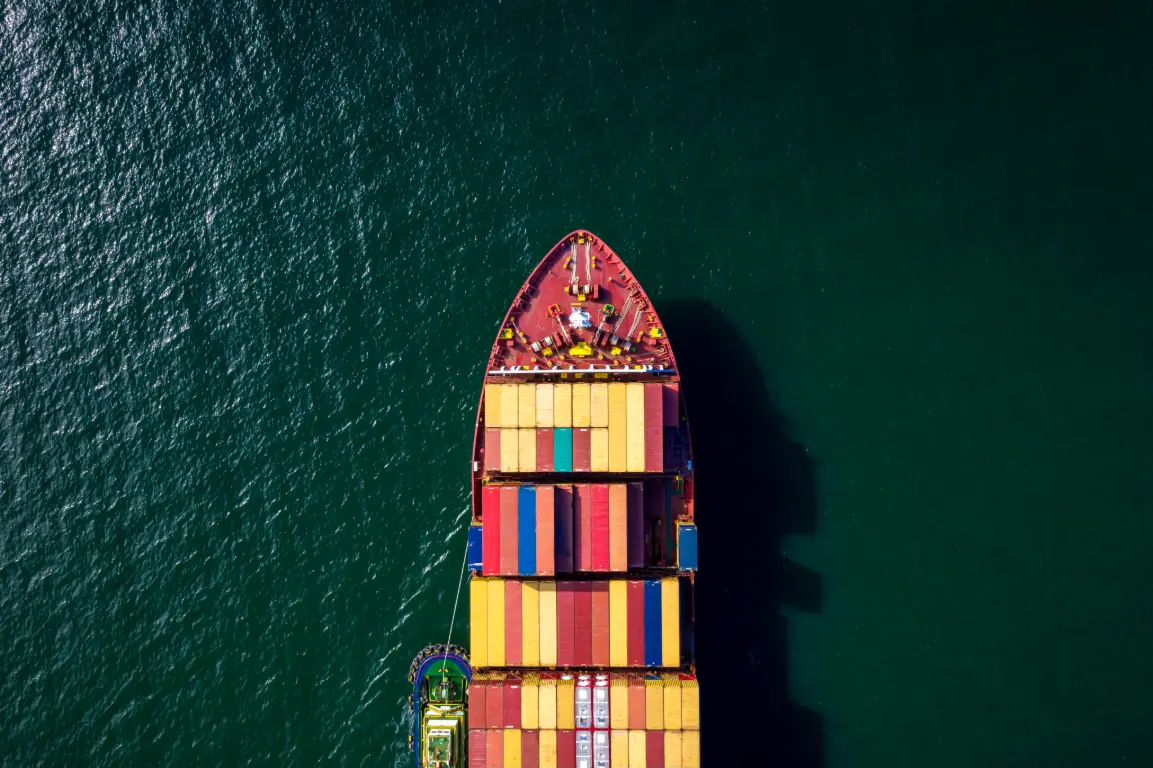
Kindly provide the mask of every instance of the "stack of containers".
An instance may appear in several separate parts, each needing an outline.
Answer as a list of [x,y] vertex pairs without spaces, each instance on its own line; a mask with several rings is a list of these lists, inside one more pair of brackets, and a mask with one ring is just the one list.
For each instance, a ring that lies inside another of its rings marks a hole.
[[680,525],[673,474],[678,471],[679,396],[675,384],[660,382],[564,382],[486,383],[484,399],[483,468],[479,522],[470,533],[470,659],[475,671],[469,692],[469,765],[473,768],[576,768],[580,766],[700,768],[699,697],[695,676],[682,672],[691,660],[691,584],[683,575],[671,575]]

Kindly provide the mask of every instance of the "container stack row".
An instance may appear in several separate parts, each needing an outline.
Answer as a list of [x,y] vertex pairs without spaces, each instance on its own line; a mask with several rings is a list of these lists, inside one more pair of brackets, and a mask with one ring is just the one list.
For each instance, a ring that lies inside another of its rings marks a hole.
[[609,766],[613,768],[700,768],[700,731],[652,731],[630,730],[595,731],[557,730],[486,730],[470,729],[469,734],[469,768],[580,768],[584,766]]
[[684,653],[691,650],[687,581],[677,578],[638,580],[617,579],[600,581],[546,581],[475,577],[470,580],[470,659],[474,668],[575,668],[681,667]]

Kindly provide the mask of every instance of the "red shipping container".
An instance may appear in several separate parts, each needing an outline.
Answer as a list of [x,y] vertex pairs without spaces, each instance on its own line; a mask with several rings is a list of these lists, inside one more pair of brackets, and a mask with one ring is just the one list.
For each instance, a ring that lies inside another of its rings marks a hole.
[[627,485],[619,483],[615,483],[609,486],[609,570],[615,572],[625,572],[628,568]]
[[605,572],[609,571],[609,486],[604,484],[596,484],[591,487],[592,500],[591,519],[591,570]]
[[662,472],[664,467],[663,450],[663,385],[659,383],[645,383],[644,388],[644,432],[645,472]]
[[499,728],[503,727],[504,709],[504,687],[502,681],[492,681],[487,687],[486,704],[487,702],[485,722],[486,727],[490,729]]
[[524,730],[522,733],[522,768],[539,768],[539,731],[535,730]]
[[504,735],[502,730],[491,729],[486,732],[486,768],[504,768],[504,752],[503,747]]
[[505,682],[503,728],[520,728],[521,722],[521,684],[519,680],[511,679]]
[[541,428],[537,430],[536,453],[536,468],[538,472],[553,472],[554,468],[554,433],[552,428]]
[[679,384],[675,383],[664,383],[662,392],[663,396],[662,411],[663,418],[662,425],[669,427],[676,427],[680,425],[679,416]]
[[523,641],[522,630],[522,589],[520,580],[507,580],[505,584],[505,656],[506,666],[521,666]]
[[665,738],[665,732],[662,730],[651,730],[646,732],[646,768],[664,768],[665,764],[664,750]]
[[628,695],[628,726],[630,730],[643,730],[646,726],[646,693],[643,679],[632,679],[629,684]]
[[627,497],[628,565],[630,569],[641,568],[645,566],[644,505],[645,499],[644,484],[637,482],[627,484]]
[[538,575],[553,575],[555,571],[554,509],[555,491],[554,486],[548,485],[537,486],[536,493],[536,523],[537,527],[536,566]]
[[575,582],[574,587],[574,643],[575,653],[574,664],[579,667],[587,667],[592,665],[592,586],[590,582]]
[[585,484],[581,484],[574,487],[574,521],[576,529],[574,533],[574,565],[576,571],[592,571],[592,486]]
[[555,567],[556,573],[573,573],[575,564],[574,555],[574,538],[575,534],[574,519],[574,499],[575,495],[572,486],[556,486],[554,503],[555,507],[554,512],[555,528],[554,532],[555,548]]
[[592,592],[592,617],[591,621],[592,629],[592,665],[600,667],[608,667],[610,663],[610,629],[609,584],[605,582],[595,582],[591,584]]
[[518,486],[500,486],[500,516],[501,520],[500,533],[500,575],[518,575]]
[[468,687],[467,723],[471,729],[485,728],[487,720],[487,709],[486,705],[487,697],[487,686],[485,681],[474,681]]
[[644,598],[642,581],[628,581],[627,586],[627,664],[631,667],[644,667],[645,634],[644,629]]
[[557,664],[561,667],[571,667],[575,665],[574,632],[574,622],[575,616],[573,582],[557,582]]
[[591,433],[590,429],[584,428],[572,428],[573,454],[573,472],[586,472],[591,471]]
[[557,768],[576,768],[575,739],[575,730],[558,730],[557,735]]
[[500,450],[501,446],[501,430],[498,428],[489,428],[485,430],[484,443],[484,467],[485,471],[496,472],[500,472],[501,456]]
[[487,575],[496,575],[500,573],[501,539],[500,488],[496,486],[484,486],[482,495],[482,574]]
[[487,768],[486,753],[486,742],[487,732],[482,729],[474,729],[469,731],[469,768]]

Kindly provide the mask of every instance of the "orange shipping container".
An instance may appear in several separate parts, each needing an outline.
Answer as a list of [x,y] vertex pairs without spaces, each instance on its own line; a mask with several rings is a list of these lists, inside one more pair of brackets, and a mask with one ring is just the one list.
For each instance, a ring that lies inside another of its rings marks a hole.
[[486,383],[484,389],[484,424],[486,428],[501,426],[501,384],[490,384]]
[[609,447],[609,472],[627,472],[627,409],[626,384],[622,382],[613,382],[608,385],[609,413],[608,431]]
[[554,385],[553,402],[553,414],[554,426],[558,428],[572,428],[572,385],[568,383],[559,383]]
[[609,486],[609,570],[615,572],[623,572],[628,570],[627,555],[627,488],[625,484],[616,483]]
[[501,462],[502,458],[501,449],[501,430],[498,428],[486,428],[484,435],[484,468],[486,472],[501,471]]
[[646,711],[644,679],[631,678],[629,682],[629,688],[628,713],[630,730],[645,730]]
[[489,729],[486,734],[486,760],[485,764],[486,768],[503,768],[503,747],[504,739],[502,730],[494,729]]
[[591,586],[592,628],[591,636],[592,646],[592,665],[599,667],[606,667],[610,665],[610,625],[609,582],[593,582]]
[[590,472],[609,472],[609,451],[608,430],[604,428],[592,428],[590,432]]
[[536,488],[536,566],[538,575],[546,576],[555,574],[555,486],[549,485],[541,485]]
[[502,428],[500,440],[500,470],[503,472],[515,472],[519,471],[519,459],[518,455],[519,441],[518,430],[514,428],[512,429],[506,429]]
[[537,432],[535,428],[530,429],[518,429],[518,466],[520,472],[535,472],[537,467],[536,456]]
[[523,640],[522,623],[523,615],[521,581],[513,579],[505,580],[505,662],[507,666],[523,666]]
[[644,384],[640,382],[630,382],[625,384],[626,390],[626,464],[628,472],[645,472],[645,399]]
[[590,386],[590,426],[595,428],[600,427],[608,427],[608,388],[610,386],[606,383],[592,383]]

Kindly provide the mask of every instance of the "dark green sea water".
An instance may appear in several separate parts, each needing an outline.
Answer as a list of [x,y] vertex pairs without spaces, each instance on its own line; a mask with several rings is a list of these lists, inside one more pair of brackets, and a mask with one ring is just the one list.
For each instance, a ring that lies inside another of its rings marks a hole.
[[663,310],[683,362],[698,448],[706,766],[721,766],[725,696],[740,689],[764,702],[763,753],[742,765],[909,766],[1140,766],[1153,764],[1153,183],[1149,4],[1085,6],[1075,15],[1043,4],[785,3],[746,5],[583,3],[221,3],[9,0],[0,11],[0,766],[404,765],[406,668],[417,649],[447,637],[467,521],[468,449],[486,348],[515,289],[547,247],[576,226],[591,228],[621,252]]

